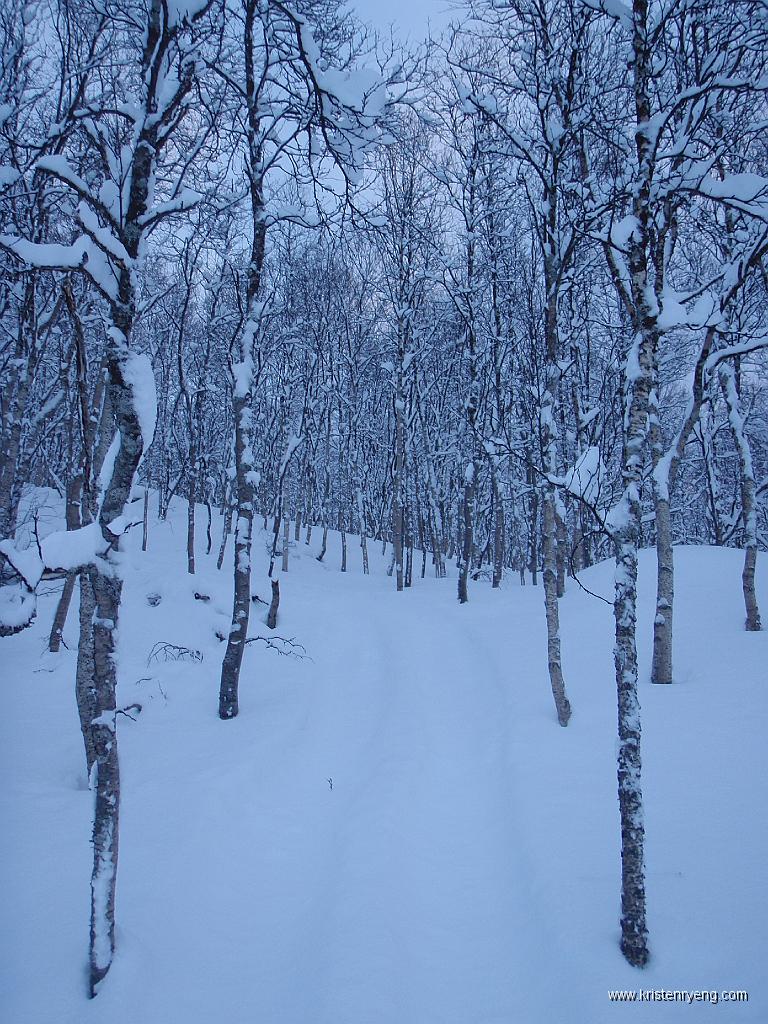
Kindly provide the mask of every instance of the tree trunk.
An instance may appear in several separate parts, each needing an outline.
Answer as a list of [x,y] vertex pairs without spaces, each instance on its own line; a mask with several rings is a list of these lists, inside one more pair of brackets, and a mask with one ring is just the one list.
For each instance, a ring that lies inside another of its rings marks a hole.
[[96,615],[93,626],[94,684],[92,688],[94,717],[91,726],[94,755],[93,787],[95,791],[95,805],[93,831],[93,867],[91,885],[90,951],[90,995],[95,997],[99,984],[110,969],[115,947],[115,892],[118,856],[120,781],[116,728],[114,636],[121,597],[122,582],[112,576],[106,576],[97,570],[93,574],[93,588],[96,600]]
[[740,471],[740,487],[744,536],[745,559],[742,574],[742,588],[746,613],[745,628],[749,631],[760,631],[762,627],[755,587],[755,573],[758,545],[755,501],[756,487],[751,452],[742,417],[738,407],[738,394],[736,388],[733,367],[723,364],[719,370],[719,377],[738,454]]
[[194,480],[194,472],[190,479],[190,489],[188,497],[187,522],[187,560],[188,564],[187,568],[188,574],[195,574],[195,520],[196,498]]
[[[49,639],[49,651],[55,653],[59,651],[78,572],[73,570],[67,573],[63,590],[55,614]],[[78,474],[71,479],[67,487],[67,497],[65,515],[67,531],[77,530],[82,524],[81,515],[81,506],[83,498],[83,485],[84,479],[82,474]]]
[[223,526],[220,546],[217,561],[217,569],[220,570],[222,568],[228,536],[231,530],[232,517],[233,513],[231,505],[227,509]]
[[468,600],[468,576],[472,555],[474,538],[473,537],[475,485],[475,466],[473,462],[466,467],[463,500],[463,528],[459,551],[458,580],[458,601],[465,604]]
[[272,595],[267,617],[267,627],[271,629],[276,629],[278,611],[280,600],[280,595],[279,580],[271,580],[271,591]]
[[499,589],[503,576],[504,552],[504,510],[496,470],[493,466],[492,471],[493,505],[494,523],[492,589]]
[[77,706],[84,745],[86,762],[86,776],[90,780],[93,765],[96,759],[96,753],[91,723],[96,716],[95,709],[94,682],[95,676],[94,655],[93,622],[96,605],[92,579],[87,567],[80,572],[79,633],[75,689]]
[[346,533],[344,527],[344,519],[340,509],[339,514],[339,529],[340,533],[342,557],[341,558],[341,572],[346,573],[347,569],[347,546]]
[[[120,786],[115,711],[116,672],[115,645],[123,585],[116,567],[110,564],[113,556],[107,554],[104,568],[98,563],[89,569],[96,609],[92,619],[93,644],[92,709],[94,717],[91,722],[96,793],[93,834],[93,865],[91,889],[90,967],[90,992],[93,997],[100,982],[109,970],[114,952],[114,914],[117,865]],[[121,272],[120,299],[113,310],[113,327],[108,346],[109,392],[120,441],[99,514],[99,524],[104,539],[119,555],[124,541],[111,533],[110,527],[124,512],[129,502],[131,490],[144,448],[152,440],[143,438],[132,389],[127,383],[128,340],[133,323],[134,298],[130,270]]]
[[358,483],[356,487],[356,503],[358,523],[360,534],[360,544],[361,548],[363,575],[369,574],[369,565],[364,507],[362,490]]
[[54,653],[58,652],[63,641],[63,631],[66,621],[78,573],[74,570],[68,572],[66,576],[64,586],[55,614],[49,639],[49,651]]
[[566,568],[568,560],[568,544],[565,509],[557,507],[559,503],[556,499],[555,513],[556,547],[557,581],[557,597],[562,598],[565,592],[566,580]]
[[321,550],[317,557],[318,562],[322,562],[325,556],[327,548],[328,527],[324,526],[323,530],[323,534],[321,546]]
[[235,429],[235,457],[237,517],[235,531],[234,572],[234,592],[232,622],[222,665],[219,700],[219,718],[224,719],[235,718],[239,711],[238,694],[240,670],[246,642],[250,609],[251,547],[253,524],[253,502],[254,498],[251,432],[250,390],[247,394],[235,394],[233,398]]
[[674,591],[674,558],[669,500],[661,495],[657,495],[655,503],[656,540],[657,562],[657,592],[651,680],[654,683],[663,684],[672,683],[672,654]]
[[398,592],[403,590],[404,582],[403,574],[404,532],[404,506],[403,495],[404,483],[403,479],[405,458],[404,443],[404,404],[400,389],[398,389],[396,404],[395,459],[395,470],[392,505],[392,529],[394,568],[396,575],[396,588]]
[[288,572],[289,562],[290,524],[288,514],[288,509],[287,500],[284,496],[282,508],[283,530],[282,572]]
[[[537,586],[538,582],[538,565],[539,557],[537,544],[538,538],[539,525],[538,521],[539,517],[539,492],[537,487],[533,485],[531,495],[530,537],[529,556],[529,570],[531,577],[531,582],[533,586]],[[531,472],[528,479],[533,480]]]
[[555,502],[554,495],[548,486],[544,497],[543,508],[543,578],[547,632],[548,666],[552,691],[559,724],[563,727],[567,726],[572,713],[569,701],[566,694],[562,671],[558,600],[557,595],[557,569],[555,543]]
[[148,515],[149,493],[148,487],[145,487],[144,491],[143,514],[142,547],[142,551],[146,553],[148,541]]

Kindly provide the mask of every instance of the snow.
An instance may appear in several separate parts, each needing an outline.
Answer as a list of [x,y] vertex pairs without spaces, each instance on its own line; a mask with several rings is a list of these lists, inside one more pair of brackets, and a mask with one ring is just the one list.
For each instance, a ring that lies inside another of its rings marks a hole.
[[733,173],[726,175],[725,179],[711,178],[706,178],[701,182],[700,191],[711,198],[732,199],[742,203],[752,203],[759,199],[764,203],[768,198],[768,179],[753,173]]
[[99,554],[103,554],[107,546],[98,523],[92,523],[72,531],[58,531],[47,536],[41,543],[41,549],[44,565],[51,569],[69,570],[93,563]]
[[625,249],[638,226],[638,222],[636,217],[632,215],[627,215],[619,221],[613,224],[610,231],[610,241],[612,245],[621,250]]
[[[103,970],[109,965],[111,954],[111,942],[106,918],[110,889],[110,880],[113,864],[112,856],[106,852],[101,857],[100,869],[93,881],[92,886],[95,912],[94,917],[94,963],[96,967]],[[111,847],[111,836],[114,832],[110,826],[107,834],[105,846],[108,851]]]
[[604,12],[619,22],[625,30],[631,31],[633,27],[633,16],[631,6],[622,0],[584,0],[586,6]]
[[183,24],[192,20],[204,10],[209,0],[170,0],[167,4],[169,23],[172,25]]
[[34,589],[42,578],[44,567],[37,549],[33,544],[23,549],[17,548],[12,539],[7,538],[0,541],[0,551],[24,580],[30,589]]
[[594,504],[599,494],[604,472],[598,447],[589,447],[580,455],[572,469],[566,473],[564,482],[566,488],[569,492]]
[[56,243],[34,243],[18,236],[6,235],[0,235],[0,244],[12,249],[17,256],[30,266],[42,268],[65,269],[76,269],[83,265],[88,253],[87,240],[81,237],[71,245],[64,245]]
[[150,357],[145,353],[130,352],[125,360],[123,371],[126,380],[132,390],[134,407],[138,417],[142,434],[144,455],[148,451],[154,436],[157,417],[157,398],[155,380]]
[[36,160],[36,167],[40,170],[47,171],[70,185],[81,195],[90,195],[90,189],[87,183],[74,171],[66,157],[59,155],[44,155]]
[[36,598],[34,593],[22,585],[12,584],[0,587],[0,625],[8,629],[17,629],[28,624],[36,613]]
[[232,361],[231,368],[234,384],[234,393],[237,398],[245,398],[247,395],[252,385],[253,373],[253,359],[249,356],[241,361]]
[[[474,585],[464,607],[455,600],[455,580],[415,579],[413,589],[397,595],[378,544],[370,542],[371,576],[363,577],[348,536],[349,572],[339,573],[340,537],[331,531],[324,563],[315,561],[321,540],[293,545],[289,573],[282,576],[278,634],[305,645],[308,658],[296,661],[251,643],[245,652],[239,718],[221,723],[216,714],[220,663],[231,614],[231,567],[215,572],[216,543],[194,578],[185,573],[185,504],[177,500],[165,525],[150,519],[149,552],[129,533],[118,645],[118,707],[142,703],[137,721],[118,715],[122,791],[116,959],[95,1000],[87,1000],[84,973],[87,955],[92,805],[72,689],[78,618],[73,604],[60,655],[42,654],[57,594],[40,595],[37,621],[27,632],[4,640],[0,873],[4,904],[2,1017],[14,1024],[251,1024],[605,1024],[679,1019],[680,1009],[645,1001],[629,1012],[609,1002],[610,989],[749,990],[749,1002],[725,1011],[700,1004],[690,1020],[765,1021],[768,1017],[763,958],[768,936],[764,866],[768,852],[764,758],[766,633],[745,633],[740,589],[741,551],[677,547],[675,683],[661,688],[649,684],[655,569],[652,552],[641,552],[639,585],[640,687],[651,963],[642,973],[629,968],[618,951],[619,861],[612,608],[570,584],[561,606],[564,671],[575,715],[567,729],[558,728],[548,685],[542,587]],[[203,661],[146,662],[155,641],[200,649]],[[255,532],[253,590],[266,598],[269,533]],[[608,561],[581,574],[584,587],[612,599],[614,566]],[[250,636],[267,636],[263,604],[252,605]],[[758,592],[768,594],[768,574],[758,561]]]

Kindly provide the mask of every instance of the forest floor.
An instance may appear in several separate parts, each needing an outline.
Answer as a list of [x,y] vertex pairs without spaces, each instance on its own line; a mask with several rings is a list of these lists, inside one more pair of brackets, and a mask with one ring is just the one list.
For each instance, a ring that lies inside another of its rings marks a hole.
[[[587,1024],[669,1020],[768,1021],[765,952],[768,946],[766,715],[768,633],[746,634],[740,602],[741,551],[677,547],[676,683],[660,688],[648,684],[654,571],[652,552],[642,553],[639,626],[651,964],[644,972],[628,968],[618,950],[620,868],[611,607],[571,582],[561,606],[565,679],[575,714],[566,730],[557,726],[547,675],[542,590],[509,577],[500,593],[477,581],[466,606],[457,605],[454,579],[415,578],[411,590],[397,594],[378,545],[371,543],[371,576],[362,576],[357,538],[348,538],[348,572],[341,575],[339,535],[331,534],[325,562],[317,562],[321,533],[292,545],[276,633],[304,645],[306,659],[284,657],[257,642],[248,647],[241,677],[241,715],[226,723],[216,717],[220,663],[231,610],[231,572],[214,568],[220,521],[214,518],[214,553],[198,555],[198,574],[185,573],[186,510],[179,504],[165,525],[150,520],[149,551],[142,555],[139,534],[130,540],[119,645],[119,703],[143,705],[136,722],[119,715],[122,797],[116,961],[96,1000],[85,998],[92,797],[87,788],[74,693],[77,628],[75,601],[58,656],[45,650],[57,594],[43,597],[33,629],[2,642],[0,891],[3,895],[0,1019],[10,1024]],[[747,1004],[611,1003],[609,990],[749,991]],[[613,567],[605,562],[581,574],[585,587],[610,599]],[[268,598],[266,534],[256,535],[254,591]],[[162,641],[198,651],[202,660],[164,660],[149,654]],[[263,605],[253,604],[251,636],[268,636]],[[758,592],[768,619],[768,574],[764,557],[758,567]]]

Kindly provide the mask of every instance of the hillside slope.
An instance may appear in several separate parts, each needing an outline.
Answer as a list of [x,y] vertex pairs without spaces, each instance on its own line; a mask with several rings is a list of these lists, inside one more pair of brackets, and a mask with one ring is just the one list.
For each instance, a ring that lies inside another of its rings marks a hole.
[[[44,652],[56,596],[43,598],[35,627],[3,643],[2,800],[3,982],[0,1017],[11,1024],[573,1024],[668,1019],[766,1021],[764,950],[768,948],[765,736],[768,635],[742,631],[739,551],[677,548],[676,685],[663,688],[647,684],[652,616],[653,553],[642,555],[640,628],[651,965],[641,973],[628,968],[618,950],[619,851],[611,608],[570,583],[562,605],[564,669],[575,716],[567,730],[558,728],[548,688],[542,590],[510,580],[500,593],[475,583],[466,607],[455,601],[455,580],[415,580],[412,590],[397,595],[377,545],[372,545],[372,575],[363,577],[354,538],[349,538],[349,573],[341,575],[336,534],[323,564],[315,560],[320,538],[292,546],[277,632],[304,645],[306,659],[285,658],[255,642],[245,654],[239,718],[223,723],[215,715],[222,645],[214,633],[229,628],[231,575],[201,553],[196,577],[186,575],[184,510],[179,506],[166,524],[151,524],[149,552],[130,552],[119,646],[120,704],[142,703],[139,719],[119,718],[123,794],[118,901],[118,954],[100,996],[90,1003],[85,996],[91,808],[73,693],[77,614],[71,613],[61,655]],[[638,1004],[630,1009],[609,1003],[609,989],[748,989],[750,1002],[736,1006]],[[147,660],[157,641],[199,650],[202,661]],[[581,576],[587,588],[610,598],[612,565],[602,563]],[[255,591],[267,597],[265,538],[258,535]],[[262,605],[254,605],[251,635],[267,635]],[[768,603],[768,574],[762,561],[757,590]]]

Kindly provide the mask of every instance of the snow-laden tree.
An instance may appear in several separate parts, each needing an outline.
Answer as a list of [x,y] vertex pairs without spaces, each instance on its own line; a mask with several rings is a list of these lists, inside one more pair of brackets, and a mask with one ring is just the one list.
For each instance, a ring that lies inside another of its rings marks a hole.
[[262,287],[269,227],[284,219],[314,225],[346,198],[347,191],[361,180],[363,155],[379,140],[378,124],[395,97],[388,84],[398,76],[397,69],[364,68],[362,42],[352,21],[333,0],[303,0],[295,4],[246,0],[225,5],[223,46],[214,68],[227,83],[231,113],[230,132],[236,148],[232,169],[234,190],[241,174],[247,184],[246,213],[250,241],[240,322],[231,350],[235,459],[236,524],[233,616],[222,667],[219,707],[220,718],[232,718],[238,714],[238,686],[250,611],[251,552],[255,490],[260,478],[254,455],[254,407],[257,401],[265,303]]
[[56,152],[45,150],[34,160],[33,175],[51,179],[76,202],[72,241],[66,243],[5,233],[0,241],[4,249],[32,271],[78,271],[103,299],[106,321],[105,362],[108,400],[117,435],[102,471],[103,489],[96,522],[48,544],[35,574],[38,580],[44,569],[81,568],[82,599],[93,613],[82,615],[81,647],[93,653],[79,666],[90,678],[79,690],[87,705],[93,755],[90,769],[95,796],[90,951],[90,989],[93,996],[110,967],[114,950],[114,909],[120,790],[115,717],[116,639],[122,589],[120,566],[121,539],[130,524],[129,504],[138,466],[155,429],[155,385],[150,362],[132,349],[132,337],[139,307],[140,277],[148,233],[162,221],[189,206],[196,199],[184,186],[190,157],[181,133],[190,110],[202,25],[210,5],[204,2],[176,5],[154,0],[148,6],[123,4],[111,11],[91,9],[87,3],[78,9],[80,31],[89,39],[89,52],[106,46],[111,58],[105,73],[83,78],[55,132],[67,140]]

